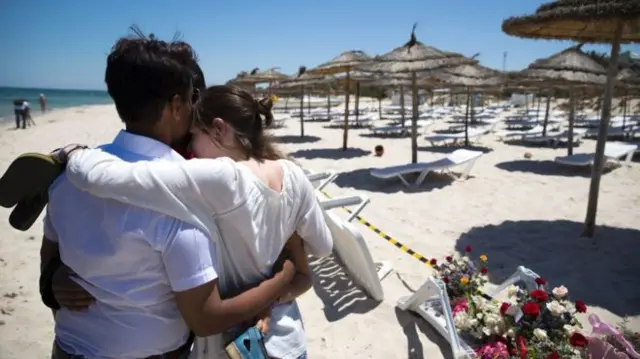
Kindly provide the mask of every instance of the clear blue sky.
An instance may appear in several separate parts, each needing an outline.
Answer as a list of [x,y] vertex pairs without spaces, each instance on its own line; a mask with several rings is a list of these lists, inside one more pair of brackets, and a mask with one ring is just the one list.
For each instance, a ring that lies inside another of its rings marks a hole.
[[[418,22],[417,37],[424,43],[442,49],[461,53],[469,56],[479,52],[481,64],[501,69],[504,50],[508,52],[507,69],[521,69],[537,58],[547,56],[573,44],[569,42],[518,39],[501,33],[501,21],[506,17],[531,13],[543,0],[404,0],[387,1],[375,0],[267,0],[169,0],[0,0],[0,86],[93,89],[104,89],[103,78],[106,54],[117,38],[127,34],[129,25],[138,24],[144,32],[152,32],[162,39],[171,39],[178,30],[197,51],[209,85],[224,82],[243,70],[279,66],[283,72],[294,73],[300,65],[311,67],[327,61],[346,50],[362,50],[372,55],[381,54],[407,42],[413,22]],[[639,53],[640,45],[622,47]],[[597,46],[598,51],[608,51],[607,47]]]

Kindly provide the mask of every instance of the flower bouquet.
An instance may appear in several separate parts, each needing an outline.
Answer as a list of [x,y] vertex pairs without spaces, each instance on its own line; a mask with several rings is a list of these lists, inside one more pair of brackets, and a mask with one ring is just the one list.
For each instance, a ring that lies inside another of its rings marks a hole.
[[466,255],[459,257],[451,256],[447,256],[443,263],[439,264],[436,259],[431,259],[430,264],[437,272],[441,280],[445,283],[448,296],[454,300],[460,300],[462,297],[468,300],[479,291],[479,289],[487,283],[487,277],[488,271],[487,262],[488,258],[484,254],[479,256],[480,265],[478,266],[474,263],[470,257],[472,250],[470,246],[466,246],[465,251]]
[[504,317],[508,327],[507,336],[510,340],[509,346],[511,353],[523,359],[528,358],[544,358],[548,359],[582,357],[588,344],[587,338],[580,333],[581,326],[576,317],[576,313],[584,313],[587,309],[586,305],[580,300],[573,302],[569,301],[567,288],[561,286],[554,288],[550,294],[544,288],[546,281],[541,278],[536,278],[538,288],[529,292],[516,286],[511,286],[507,289],[509,298],[507,302],[503,302],[500,306],[500,313]]

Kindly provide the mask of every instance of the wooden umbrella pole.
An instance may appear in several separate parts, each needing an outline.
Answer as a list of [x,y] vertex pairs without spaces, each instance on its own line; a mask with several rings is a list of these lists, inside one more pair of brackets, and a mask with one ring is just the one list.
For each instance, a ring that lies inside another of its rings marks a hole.
[[400,109],[402,126],[404,129],[405,125],[405,101],[404,90],[404,86],[400,86]]
[[345,95],[345,114],[343,128],[343,150],[346,151],[348,146],[348,129],[349,111],[349,107],[350,95],[349,91],[350,75],[350,70],[347,70],[346,74]]
[[546,108],[544,121],[543,124],[543,130],[542,135],[543,137],[546,136],[547,129],[549,116],[550,108],[551,94],[551,90],[549,90],[547,94]]
[[569,152],[567,152],[569,156],[573,155],[573,144],[574,134],[575,112],[576,107],[575,100],[575,96],[574,91],[571,87],[569,90],[569,126],[568,143],[567,147]]
[[591,238],[595,232],[595,224],[597,212],[598,198],[602,172],[605,164],[604,152],[608,134],[608,129],[610,120],[612,97],[614,89],[615,78],[618,68],[618,62],[623,24],[622,20],[618,20],[614,35],[607,77],[607,83],[605,89],[601,115],[595,155],[589,192],[588,203],[584,230],[582,235]]
[[464,122],[465,128],[465,146],[468,147],[469,145],[468,128],[469,124],[470,104],[471,100],[470,93],[469,89],[467,89],[466,101],[465,118]]
[[300,136],[303,137],[304,137],[304,97],[305,93],[304,90],[304,86],[301,86],[301,91],[300,110],[300,129],[301,133]]
[[418,133],[417,129],[418,109],[418,98],[417,77],[415,72],[412,72],[412,129],[411,133],[412,139],[411,138],[412,148],[412,163],[417,163],[417,139]]

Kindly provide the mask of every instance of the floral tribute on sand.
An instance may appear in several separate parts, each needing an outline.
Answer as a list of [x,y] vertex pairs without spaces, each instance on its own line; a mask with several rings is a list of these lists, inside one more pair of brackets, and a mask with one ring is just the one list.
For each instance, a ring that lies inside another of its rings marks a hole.
[[543,278],[536,278],[536,288],[530,291],[513,285],[507,289],[507,300],[501,303],[479,292],[481,288],[487,282],[488,266],[488,258],[483,253],[474,259],[471,247],[467,245],[464,255],[460,257],[448,256],[440,265],[434,258],[430,263],[446,286],[450,300],[456,328],[463,336],[470,337],[478,357],[484,359],[518,358],[529,359],[586,358],[589,339],[581,333],[581,326],[576,316],[587,311],[585,303],[580,300],[570,301],[569,290],[563,286],[554,287],[549,293],[545,288],[546,282]]

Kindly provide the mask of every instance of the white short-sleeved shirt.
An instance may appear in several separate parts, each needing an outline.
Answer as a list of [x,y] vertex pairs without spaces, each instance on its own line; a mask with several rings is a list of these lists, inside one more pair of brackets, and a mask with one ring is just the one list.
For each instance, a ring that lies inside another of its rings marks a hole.
[[[279,160],[284,170],[283,189],[279,193],[268,187],[247,167],[228,158],[210,159],[194,159],[182,162],[157,161],[128,164],[111,155],[100,150],[87,150],[73,155],[67,166],[67,176],[74,185],[97,196],[110,198],[162,212],[193,223],[218,226],[222,243],[216,243],[219,279],[222,292],[244,287],[248,284],[260,282],[271,274],[272,267],[290,236],[296,231],[304,241],[307,252],[320,256],[331,254],[333,242],[313,187],[300,167],[289,161]],[[272,326],[266,340],[267,350],[271,356],[284,359],[296,358],[306,350],[306,340],[300,314],[297,306],[295,302],[275,307],[272,312]],[[200,338],[195,344],[198,351],[211,350],[215,343]]]
[[[173,293],[196,287],[216,279],[217,275],[214,264],[215,246],[207,229],[149,210],[109,199],[100,198],[78,189],[63,174],[51,187],[49,193],[50,199],[45,220],[44,233],[47,238],[58,243],[62,261],[82,278],[77,282],[97,299],[86,312],[75,312],[64,309],[58,311],[55,318],[56,341],[62,349],[71,354],[83,355],[88,358],[140,358],[164,353],[182,346],[190,333],[176,305]],[[121,131],[111,144],[103,146],[101,150],[127,162],[145,160],[184,161],[182,157],[163,144],[155,140]]]

